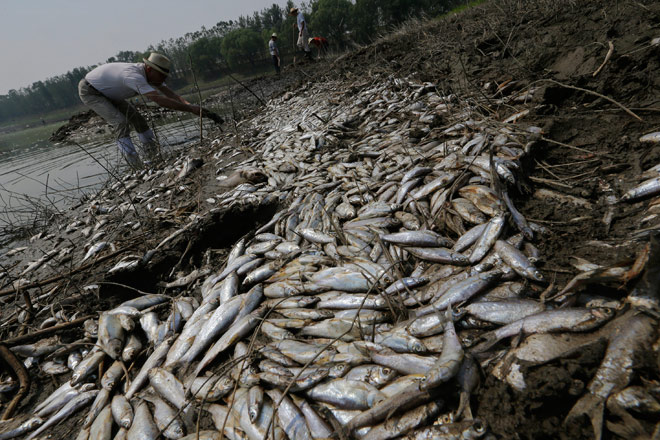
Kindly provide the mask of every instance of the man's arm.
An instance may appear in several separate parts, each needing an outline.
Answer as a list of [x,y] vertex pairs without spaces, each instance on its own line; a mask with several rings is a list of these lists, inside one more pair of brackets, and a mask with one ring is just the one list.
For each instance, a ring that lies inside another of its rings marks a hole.
[[149,99],[162,107],[191,113],[198,116],[201,115],[210,119],[219,124],[224,122],[223,118],[217,114],[209,110],[197,105],[191,104],[166,86],[162,85],[157,87],[158,90],[164,94],[162,95],[155,91],[144,94]]
[[[158,88],[164,95],[162,95],[155,91],[144,94],[145,97],[162,107],[180,111],[188,112],[194,114],[199,115],[201,109],[199,106],[190,104],[185,100],[166,87],[162,86]],[[168,89],[166,91],[162,89]]]
[[171,89],[165,85],[163,84],[164,85],[156,86],[156,88],[169,98],[177,100],[185,104],[190,104],[189,102],[182,97],[177,94]]

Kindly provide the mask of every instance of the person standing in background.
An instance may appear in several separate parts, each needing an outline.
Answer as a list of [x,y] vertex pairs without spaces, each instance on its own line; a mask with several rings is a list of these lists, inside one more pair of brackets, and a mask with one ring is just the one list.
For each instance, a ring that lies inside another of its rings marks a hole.
[[291,8],[289,15],[297,17],[297,25],[299,32],[297,41],[297,45],[300,50],[304,50],[305,58],[312,59],[308,41],[309,35],[308,29],[303,13],[298,10],[298,8]]
[[269,42],[269,48],[270,54],[272,57],[277,76],[280,74],[280,57],[279,50],[277,46],[277,34],[273,33]]

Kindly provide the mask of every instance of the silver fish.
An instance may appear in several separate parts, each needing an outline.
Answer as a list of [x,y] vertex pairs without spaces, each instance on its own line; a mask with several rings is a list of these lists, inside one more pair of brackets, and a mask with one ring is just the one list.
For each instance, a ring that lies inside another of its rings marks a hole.
[[464,255],[445,248],[431,248],[409,247],[405,249],[414,256],[423,260],[439,263],[458,265],[468,265],[468,258]]
[[589,309],[583,308],[565,308],[545,311],[534,315],[529,316],[499,328],[482,336],[485,341],[473,349],[477,352],[481,350],[489,348],[500,340],[509,337],[522,333],[541,333],[561,331],[588,331],[602,324],[613,316],[612,309],[600,308]]
[[277,407],[277,416],[280,424],[286,432],[288,438],[292,440],[311,440],[312,436],[306,423],[303,415],[301,411],[289,397],[281,393],[279,390],[274,389],[266,391]]
[[365,410],[387,397],[375,387],[367,383],[347,379],[339,378],[318,385],[306,391],[307,396],[315,400],[331,404],[343,409],[356,409]]
[[106,389],[101,389],[96,396],[94,401],[91,406],[90,410],[85,419],[83,423],[83,428],[89,428],[104,408],[109,407],[108,403],[110,402],[111,392]]
[[420,389],[425,390],[433,388],[444,382],[452,378],[457,374],[464,357],[464,352],[459,339],[456,333],[453,322],[451,318],[451,309],[446,310],[446,320],[443,341],[443,351],[435,364],[426,374],[420,385]]
[[111,434],[113,422],[113,417],[111,409],[109,405],[105,405],[105,406],[100,412],[95,419],[89,428],[89,438],[96,440],[96,439],[103,440],[107,439],[108,440],[111,438]]
[[139,391],[146,382],[148,378],[148,374],[149,370],[162,364],[172,343],[172,338],[166,339],[158,345],[154,351],[147,359],[129,386],[125,393],[126,398],[130,400],[137,391]]
[[139,338],[135,334],[130,334],[127,339],[121,354],[122,359],[124,362],[128,362],[132,361],[137,354],[142,350],[142,344]]
[[402,438],[409,440],[469,440],[481,438],[487,432],[487,428],[484,422],[475,419],[473,420],[447,424],[435,425],[414,431]]
[[149,370],[148,375],[150,384],[158,393],[162,397],[176,408],[182,410],[187,407],[187,401],[183,384],[170,372],[162,368],[156,367]]
[[30,440],[36,437],[51,427],[59,423],[73,414],[83,407],[87,405],[95,398],[98,392],[96,389],[91,391],[87,391],[80,394],[70,400],[56,413],[47,420],[36,430],[31,433],[25,440]]
[[196,377],[205,367],[211,363],[216,356],[231,346],[257,326],[261,318],[266,311],[265,307],[262,307],[242,318],[233,324],[211,348],[207,351],[205,356],[199,363],[194,374]]
[[494,246],[494,250],[502,259],[505,263],[521,276],[536,281],[544,282],[544,278],[540,271],[535,267],[523,253],[514,246],[503,240],[497,240]]
[[120,356],[124,342],[124,329],[118,315],[112,314],[102,313],[99,319],[98,342],[101,347],[112,359],[116,359]]
[[620,197],[620,202],[635,202],[639,200],[654,196],[660,193],[660,177],[657,177],[647,180],[636,186],[630,189]]
[[143,402],[138,404],[135,410],[134,418],[130,428],[127,433],[127,440],[156,440],[160,434],[160,430],[155,423],[146,402]]
[[165,438],[174,440],[179,439],[185,435],[184,427],[177,416],[177,411],[159,397],[150,393],[144,393],[143,398],[154,405],[153,418],[154,422]]
[[126,397],[120,394],[118,394],[113,397],[111,404],[111,408],[112,416],[114,420],[119,426],[127,429],[131,426],[133,419],[133,410],[131,405],[126,398]]
[[1,424],[0,427],[3,431],[0,435],[0,440],[6,440],[18,437],[39,427],[44,421],[43,419],[37,416],[34,416],[27,420],[17,427],[13,429],[5,431],[3,426]]
[[191,362],[206,348],[215,341],[215,338],[228,328],[234,321],[239,314],[242,301],[245,297],[239,296],[231,299],[217,308],[196,337],[190,349],[181,357],[180,361],[186,363]]
[[207,402],[215,402],[233,390],[235,382],[231,378],[224,376],[210,376],[206,377],[200,377],[194,378],[190,387],[190,392],[193,397],[198,400],[203,400]]
[[80,362],[74,371],[71,378],[71,384],[75,385],[79,383],[92,373],[95,372],[98,366],[104,358],[106,354],[102,351],[92,351]]

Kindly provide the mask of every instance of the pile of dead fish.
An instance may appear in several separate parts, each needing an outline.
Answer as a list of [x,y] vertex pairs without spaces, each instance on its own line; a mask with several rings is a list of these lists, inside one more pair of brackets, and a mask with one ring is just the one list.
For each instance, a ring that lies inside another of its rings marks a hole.
[[[603,363],[569,416],[590,415],[599,436],[605,407],[645,414],[660,412],[660,405],[646,388],[630,385],[636,356],[656,341],[657,320],[644,313],[615,313],[621,302],[595,297],[579,299],[572,288],[560,291],[564,306],[539,295],[547,286],[541,269],[542,257],[534,244],[545,227],[525,220],[507,195],[521,173],[521,158],[529,154],[542,134],[540,128],[511,123],[526,115],[523,110],[502,123],[480,116],[478,102],[440,94],[434,85],[388,77],[377,83],[354,84],[349,95],[342,83],[314,84],[272,102],[249,127],[254,133],[248,146],[256,155],[236,165],[243,170],[260,170],[268,179],[261,184],[243,183],[208,200],[215,208],[276,197],[287,205],[257,231],[239,240],[221,265],[197,270],[177,285],[182,296],[148,295],[125,302],[84,325],[91,348],[57,356],[57,343],[13,348],[21,357],[50,357],[50,375],[72,371],[71,379],[31,410],[34,416],[14,430],[0,434],[2,440],[27,433],[32,440],[85,409],[78,439],[228,438],[249,440],[347,438],[475,439],[488,435],[486,423],[472,415],[470,401],[483,366],[518,391],[527,387],[520,365],[539,365],[568,355],[597,339],[608,341]],[[144,261],[135,256],[116,265],[111,271],[131,270]],[[232,150],[216,141],[217,159]],[[601,274],[606,269],[592,264],[583,270]],[[508,349],[508,340],[525,335],[515,348]],[[143,194],[135,203],[153,204],[154,200]],[[178,234],[199,220],[193,217]],[[592,280],[585,276],[574,287]]]

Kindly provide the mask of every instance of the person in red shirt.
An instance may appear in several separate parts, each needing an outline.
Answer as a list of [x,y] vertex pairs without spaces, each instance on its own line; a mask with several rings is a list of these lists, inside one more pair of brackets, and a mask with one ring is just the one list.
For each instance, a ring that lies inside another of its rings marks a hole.
[[322,53],[323,54],[327,53],[328,47],[328,41],[326,38],[322,37],[312,37],[314,38],[309,38],[308,43],[311,46],[315,46],[317,49],[317,53],[318,57],[320,57]]

